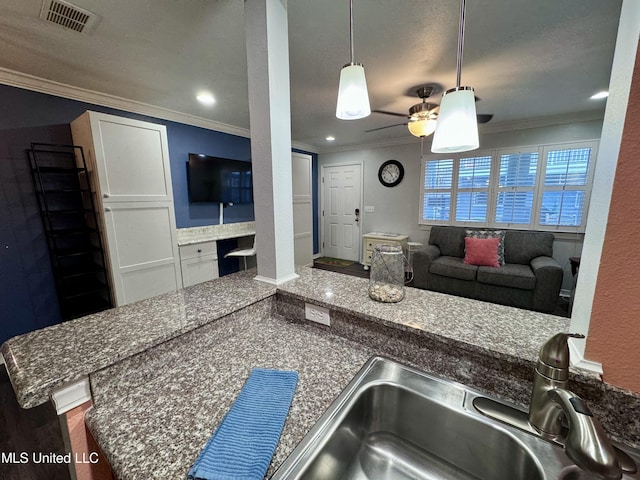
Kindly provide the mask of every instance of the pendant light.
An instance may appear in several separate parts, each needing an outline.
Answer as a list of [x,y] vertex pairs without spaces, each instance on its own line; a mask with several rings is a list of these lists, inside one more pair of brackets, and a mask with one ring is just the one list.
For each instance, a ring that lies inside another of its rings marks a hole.
[[371,113],[364,69],[361,64],[356,64],[354,60],[353,21],[353,0],[350,0],[350,63],[345,65],[342,69],[340,75],[339,89],[336,112],[336,117],[345,120],[349,120],[360,119],[366,117]]
[[468,86],[460,86],[464,38],[465,12],[465,0],[461,0],[461,4],[458,37],[457,62],[457,78],[456,87],[448,90],[443,94],[436,128],[431,149],[432,153],[452,153],[469,151],[479,148],[477,118],[475,104],[475,96],[473,88]]

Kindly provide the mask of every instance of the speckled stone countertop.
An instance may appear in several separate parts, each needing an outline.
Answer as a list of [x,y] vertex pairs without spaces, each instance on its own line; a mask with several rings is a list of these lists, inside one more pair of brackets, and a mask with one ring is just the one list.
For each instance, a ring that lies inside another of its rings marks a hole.
[[405,297],[400,303],[383,303],[372,300],[368,295],[368,279],[339,275],[320,269],[307,268],[298,270],[300,278],[279,286],[278,291],[334,310],[346,312],[396,328],[417,333],[423,333],[460,343],[494,356],[505,356],[532,361],[536,359],[541,345],[554,334],[568,330],[570,322],[567,318],[520,309],[412,288],[405,288]]
[[168,340],[239,309],[273,295],[276,290],[274,286],[252,280],[256,271],[239,273],[131,304],[101,312],[15,337],[5,342],[1,349],[19,404],[24,408],[30,408],[46,402],[55,389]]
[[312,324],[302,324],[271,317],[268,299],[262,309],[259,305],[249,307],[237,315],[219,320],[138,356],[126,360],[90,376],[95,407],[86,414],[86,422],[109,461],[118,479],[184,479],[188,470],[238,395],[252,368],[259,367],[298,371],[299,379],[292,405],[269,471],[269,475],[279,466],[360,368],[374,353],[372,349],[332,334]]
[[[1,347],[21,403],[31,406],[44,402],[55,387],[89,374],[95,406],[86,419],[119,478],[184,478],[185,472],[230,406],[254,366],[297,370],[301,377],[294,402],[271,468],[279,465],[371,354],[382,354],[521,404],[531,390],[532,367],[541,344],[550,336],[569,327],[569,319],[409,288],[399,304],[384,304],[371,300],[367,294],[368,280],[317,269],[298,268],[299,278],[277,287],[253,280],[254,269],[11,339]],[[640,396],[609,387],[592,376],[578,390],[609,431],[618,432],[622,441],[640,442],[640,420],[632,413],[640,410]],[[303,322],[305,301],[329,308],[332,320],[331,328]]]
[[178,245],[185,245],[238,237],[253,235],[255,234],[255,222],[244,222],[198,227],[181,228],[177,230]]

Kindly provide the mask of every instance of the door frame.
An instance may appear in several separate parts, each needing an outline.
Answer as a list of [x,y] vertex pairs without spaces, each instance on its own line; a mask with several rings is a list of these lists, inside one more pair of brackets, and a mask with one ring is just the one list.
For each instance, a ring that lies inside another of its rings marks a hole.
[[363,252],[361,239],[363,234],[364,218],[364,161],[347,161],[346,162],[330,163],[321,165],[320,174],[318,178],[319,203],[318,204],[319,211],[317,212],[319,220],[320,244],[319,246],[320,256],[324,256],[324,240],[325,234],[324,217],[322,213],[324,209],[325,199],[325,195],[323,186],[326,168],[340,167],[358,165],[360,168],[360,177],[359,181],[360,191],[360,240],[358,243],[358,262],[362,264],[362,256]]

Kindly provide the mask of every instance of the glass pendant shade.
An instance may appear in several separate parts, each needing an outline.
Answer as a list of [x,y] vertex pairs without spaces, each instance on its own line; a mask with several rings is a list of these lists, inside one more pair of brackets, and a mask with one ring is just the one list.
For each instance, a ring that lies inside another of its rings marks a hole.
[[364,69],[362,65],[354,64],[349,64],[342,68],[340,76],[339,88],[336,112],[337,118],[347,120],[361,119],[368,116],[371,112]]
[[410,121],[407,125],[409,130],[411,134],[417,137],[425,137],[431,135],[436,129],[438,121],[434,119],[420,119],[422,120]]
[[472,87],[457,87],[449,90],[443,95],[431,149],[432,153],[452,153],[469,151],[479,148],[479,142],[474,91]]

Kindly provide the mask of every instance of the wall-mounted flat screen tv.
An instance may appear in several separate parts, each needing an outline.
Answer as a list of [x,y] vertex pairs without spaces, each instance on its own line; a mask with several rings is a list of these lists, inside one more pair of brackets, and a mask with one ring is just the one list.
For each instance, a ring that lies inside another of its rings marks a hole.
[[223,203],[244,204],[253,202],[252,177],[251,162],[190,153],[187,165],[189,199],[191,203]]

